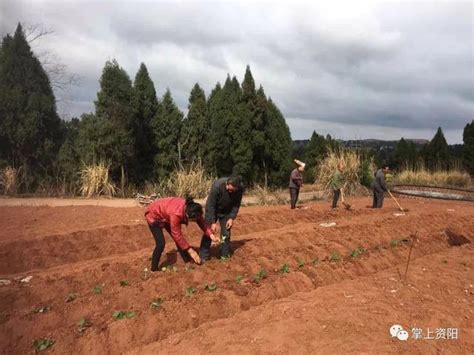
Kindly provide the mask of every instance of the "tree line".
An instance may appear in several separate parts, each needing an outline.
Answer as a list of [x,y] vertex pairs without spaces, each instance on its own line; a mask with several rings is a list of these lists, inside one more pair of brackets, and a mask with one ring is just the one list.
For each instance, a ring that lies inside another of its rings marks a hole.
[[[105,162],[110,165],[110,172],[114,181],[139,186],[148,181],[158,182],[166,178],[174,170],[200,161],[208,174],[215,176],[239,175],[247,185],[260,184],[283,187],[287,182],[293,156],[308,162],[307,182],[314,179],[317,162],[324,158],[329,149],[339,149],[340,144],[329,135],[323,136],[314,132],[306,145],[295,151],[291,138],[290,131],[283,115],[271,98],[266,95],[262,86],[257,87],[248,65],[242,83],[228,75],[223,85],[217,83],[209,95],[196,83],[190,92],[187,116],[178,108],[169,89],[159,98],[145,63],[141,64],[133,81],[116,60],[107,61],[102,72],[94,111],[68,121],[61,120],[56,111],[56,101],[49,77],[30,47],[20,23],[13,36],[7,34],[2,40],[0,51],[0,168],[9,166],[22,171],[23,191],[35,191],[39,188],[57,184],[68,185],[69,192],[74,192],[82,166]],[[446,169],[452,167],[453,156],[440,127],[432,140],[422,148],[402,138],[388,157],[382,152],[363,152],[367,156],[374,156],[379,165],[390,165],[395,168],[411,167],[420,162],[430,169]],[[462,164],[470,174],[474,174],[474,121],[464,128],[462,155]]]
[[50,81],[40,62],[32,52],[20,23],[13,36],[7,35],[3,38],[0,51],[0,167],[8,165],[22,170],[25,180],[25,190],[35,189],[42,184],[68,182],[72,190],[82,166],[105,161],[109,164],[112,177],[116,182],[120,181],[139,186],[148,181],[159,181],[165,178],[175,169],[200,161],[208,173],[214,176],[239,175],[247,184],[260,183],[279,186],[286,181],[291,165],[292,142],[289,128],[283,115],[271,98],[266,95],[262,86],[257,88],[248,65],[242,83],[228,75],[223,85],[218,82],[208,97],[197,82],[190,92],[187,116],[178,108],[168,88],[162,97],[157,97],[154,84],[144,63],[140,65],[133,82],[125,70],[114,60],[106,62],[99,81],[100,87],[95,103],[95,111],[69,121],[61,120],[56,111],[56,103]]

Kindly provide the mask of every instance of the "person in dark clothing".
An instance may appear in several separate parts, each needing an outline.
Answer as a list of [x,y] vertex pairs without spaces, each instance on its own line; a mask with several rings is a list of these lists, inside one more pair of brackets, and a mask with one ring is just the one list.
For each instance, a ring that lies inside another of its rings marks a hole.
[[333,198],[332,207],[333,209],[337,207],[337,203],[339,199],[341,194],[341,190],[344,184],[343,177],[342,172],[343,174],[344,167],[343,163],[339,163],[337,168],[331,180],[330,186],[333,191]]
[[302,172],[304,171],[305,167],[305,163],[302,162],[296,159],[293,161],[299,166],[293,170],[290,175],[289,185],[291,205],[291,209],[295,209],[299,196],[299,191],[301,187],[303,184],[303,179]]
[[201,260],[199,256],[196,252],[189,244],[182,233],[181,227],[182,223],[188,225],[188,221],[195,221],[206,235],[212,240],[217,241],[211,229],[205,222],[203,216],[203,210],[201,205],[193,201],[192,197],[183,198],[173,197],[162,198],[155,201],[146,208],[145,217],[151,232],[155,240],[156,245],[152,255],[151,270],[153,272],[158,271],[159,262],[165,246],[165,241],[162,229],[166,229],[173,239],[181,256],[185,263],[190,262],[192,259],[196,264],[200,264]]
[[375,179],[373,185],[373,203],[372,208],[382,208],[383,206],[384,196],[384,192],[388,192],[388,189],[385,182],[385,175],[388,171],[389,173],[389,169],[390,168],[386,167],[382,169],[378,169],[376,173],[375,174]]
[[[217,179],[213,184],[206,203],[206,221],[210,226],[212,232],[215,233],[217,229],[217,221],[220,225],[221,243],[220,245],[221,257],[230,257],[232,252],[230,240],[231,236],[231,230],[240,208],[241,203],[244,190],[239,178],[234,176]],[[203,235],[200,247],[200,256],[202,260],[208,260],[210,256],[211,239],[207,235]]]

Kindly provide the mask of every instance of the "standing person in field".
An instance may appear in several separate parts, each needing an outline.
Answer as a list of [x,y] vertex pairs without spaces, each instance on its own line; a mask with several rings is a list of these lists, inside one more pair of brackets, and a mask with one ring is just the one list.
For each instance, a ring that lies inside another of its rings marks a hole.
[[159,262],[165,246],[165,240],[162,229],[164,228],[172,237],[182,258],[186,263],[192,260],[197,264],[201,264],[201,260],[198,254],[189,244],[182,232],[181,225],[186,224],[190,221],[196,222],[205,234],[212,240],[217,240],[211,229],[206,224],[203,217],[203,209],[201,205],[194,202],[192,197],[181,198],[177,197],[160,198],[148,206],[145,212],[145,217],[151,232],[155,240],[156,245],[152,255],[151,270],[153,272],[158,271]]
[[375,174],[375,179],[373,185],[373,204],[372,208],[382,208],[383,206],[384,196],[384,192],[388,192],[388,189],[385,182],[385,174],[389,172],[389,168],[385,166],[385,168],[378,169]]
[[[239,177],[232,176],[218,179],[213,184],[206,203],[206,222],[211,226],[211,230],[214,234],[217,229],[217,221],[220,225],[221,241],[221,257],[230,257],[232,252],[230,240],[231,236],[231,230],[240,208],[241,203],[244,190]],[[204,260],[209,260],[210,254],[211,240],[207,234],[202,237],[200,248],[200,257]]]
[[299,191],[301,187],[303,184],[303,179],[302,172],[304,171],[305,167],[305,163],[302,162],[296,159],[293,161],[299,166],[293,170],[290,175],[289,185],[291,205],[291,209],[295,209],[296,208],[296,204],[298,200],[299,195]]
[[343,187],[344,183],[343,174],[344,168],[344,164],[341,162],[339,162],[337,168],[332,177],[330,184],[331,188],[333,192],[333,196],[332,209],[337,208],[337,204],[341,194],[341,190]]

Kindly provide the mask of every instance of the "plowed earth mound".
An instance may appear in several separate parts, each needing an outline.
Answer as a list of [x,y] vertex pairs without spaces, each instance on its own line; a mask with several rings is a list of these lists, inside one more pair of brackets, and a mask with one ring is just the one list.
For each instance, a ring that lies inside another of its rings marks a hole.
[[[278,353],[438,353],[472,353],[474,349],[474,272],[474,204],[468,202],[401,200],[409,211],[401,214],[389,200],[383,210],[367,209],[368,200],[351,200],[352,210],[330,210],[325,203],[312,204],[292,212],[287,206],[242,208],[234,228],[232,240],[235,255],[229,260],[219,260],[216,249],[210,262],[200,266],[186,266],[176,253],[174,244],[168,236],[161,266],[169,266],[166,272],[145,273],[154,244],[140,208],[74,207],[0,207],[0,278],[12,283],[0,286],[0,353],[34,353],[33,340],[41,338],[54,339],[55,343],[48,351],[54,353]],[[400,323],[406,330],[421,329],[454,328],[458,330],[457,339],[409,339],[404,342],[390,336],[389,327]],[[191,244],[198,248],[201,235],[196,227],[191,225],[185,229]],[[114,320],[115,311],[131,312],[128,319]],[[91,325],[79,331],[77,323],[85,317]],[[413,242],[413,247],[406,281],[405,274],[408,255]],[[152,307],[150,302],[161,297],[161,305]],[[325,228],[320,224],[332,222],[337,225]],[[29,282],[20,282],[27,276],[33,276]]]

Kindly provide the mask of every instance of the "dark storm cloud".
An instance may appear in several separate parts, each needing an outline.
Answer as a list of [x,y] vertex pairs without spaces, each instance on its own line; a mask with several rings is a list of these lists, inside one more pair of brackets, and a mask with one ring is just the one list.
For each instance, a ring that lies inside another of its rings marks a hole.
[[17,22],[40,23],[56,29],[56,34],[43,39],[35,48],[53,50],[70,69],[82,77],[81,86],[71,88],[65,96],[71,100],[65,108],[71,117],[92,110],[99,84],[98,80],[106,60],[116,58],[133,79],[140,63],[145,61],[160,96],[169,86],[178,105],[185,111],[190,90],[195,82],[199,82],[209,94],[217,81],[223,82],[227,74],[236,75],[241,82],[246,65],[250,63],[257,85],[261,84],[287,117],[294,138],[307,138],[313,130],[343,138],[389,138],[410,137],[431,138],[438,126],[442,126],[450,143],[462,141],[462,128],[474,117],[473,14],[471,2],[338,2],[330,5],[311,2],[180,2],[166,3],[111,1],[28,2],[0,1],[0,30],[2,34],[14,31]]

